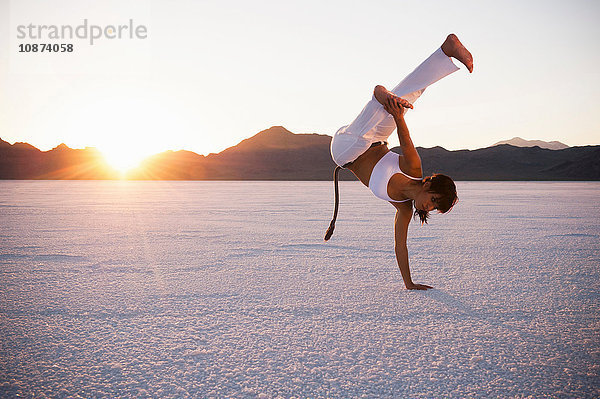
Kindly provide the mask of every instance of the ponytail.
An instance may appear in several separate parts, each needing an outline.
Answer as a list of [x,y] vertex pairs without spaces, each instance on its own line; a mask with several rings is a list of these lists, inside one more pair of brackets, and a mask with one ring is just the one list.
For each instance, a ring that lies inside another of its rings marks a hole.
[[420,220],[421,224],[427,224],[427,221],[429,217],[430,216],[428,211],[421,210],[417,209],[415,209],[413,218],[414,217],[416,220],[417,216]]

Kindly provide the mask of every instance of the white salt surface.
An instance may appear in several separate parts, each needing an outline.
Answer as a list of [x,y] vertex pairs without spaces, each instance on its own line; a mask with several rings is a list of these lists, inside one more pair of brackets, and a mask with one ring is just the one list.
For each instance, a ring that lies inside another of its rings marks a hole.
[[448,215],[434,215],[428,227],[411,223],[408,244],[414,281],[435,286],[434,291],[405,291],[393,252],[393,206],[376,199],[357,182],[341,182],[341,205],[337,230],[329,243],[321,241],[333,210],[331,182],[135,182],[1,181],[0,192],[0,397],[53,397],[286,397],[434,397],[558,397],[591,398],[600,396],[600,239],[600,183],[458,183],[460,202]]

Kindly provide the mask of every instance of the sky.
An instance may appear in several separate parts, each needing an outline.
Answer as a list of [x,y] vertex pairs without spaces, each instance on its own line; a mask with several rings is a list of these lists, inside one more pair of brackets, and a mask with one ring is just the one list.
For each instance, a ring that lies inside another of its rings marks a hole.
[[[428,88],[405,118],[415,145],[424,147],[441,146],[448,149],[476,149],[517,136],[527,139],[558,140],[570,146],[600,144],[600,122],[596,109],[600,104],[600,57],[596,41],[600,34],[600,4],[596,1],[326,1],[158,1],[0,0],[0,124],[0,138],[9,142],[26,141],[45,151],[63,142],[72,148],[96,147],[115,159],[135,161],[140,157],[165,150],[185,149],[202,154],[220,151],[271,126],[280,125],[295,133],[334,134],[339,127],[351,123],[369,99],[376,84],[391,88],[441,45],[448,33],[456,33],[475,58],[474,74],[463,69]],[[84,20],[101,27],[124,24],[144,25],[146,38],[99,39],[91,45],[88,38],[18,38],[18,25],[82,25]],[[74,44],[73,53],[19,53],[19,44],[45,43]]]

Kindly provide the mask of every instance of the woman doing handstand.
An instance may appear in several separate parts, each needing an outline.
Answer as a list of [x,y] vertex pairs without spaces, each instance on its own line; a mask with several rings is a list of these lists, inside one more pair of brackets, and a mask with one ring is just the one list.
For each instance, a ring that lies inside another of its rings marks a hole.
[[[414,217],[419,216],[422,223],[426,222],[430,211],[437,210],[441,213],[448,212],[457,201],[456,186],[450,177],[440,174],[436,174],[423,178],[421,160],[412,142],[404,117],[405,109],[413,108],[413,104],[428,86],[459,69],[450,58],[455,58],[467,67],[470,73],[473,69],[473,59],[471,54],[462,44],[454,34],[450,34],[439,48],[391,91],[381,86],[376,86],[371,100],[352,123],[339,129],[334,136],[331,143],[331,155],[337,166],[334,175],[336,204],[333,218],[325,237],[325,241],[330,238],[334,230],[339,202],[337,179],[340,168],[348,169],[379,198],[390,202],[396,209],[394,232],[396,257],[406,289],[426,290],[433,287],[414,283],[411,277],[406,243],[408,227],[415,206]],[[397,129],[402,156],[390,151],[387,147],[386,139]]]

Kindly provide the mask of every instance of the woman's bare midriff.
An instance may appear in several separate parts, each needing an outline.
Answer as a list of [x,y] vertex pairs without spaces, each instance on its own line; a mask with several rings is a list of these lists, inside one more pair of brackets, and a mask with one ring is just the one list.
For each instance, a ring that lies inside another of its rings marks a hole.
[[353,172],[365,186],[369,186],[370,177],[374,167],[378,162],[389,150],[386,145],[381,145],[370,148],[362,154],[346,168]]

